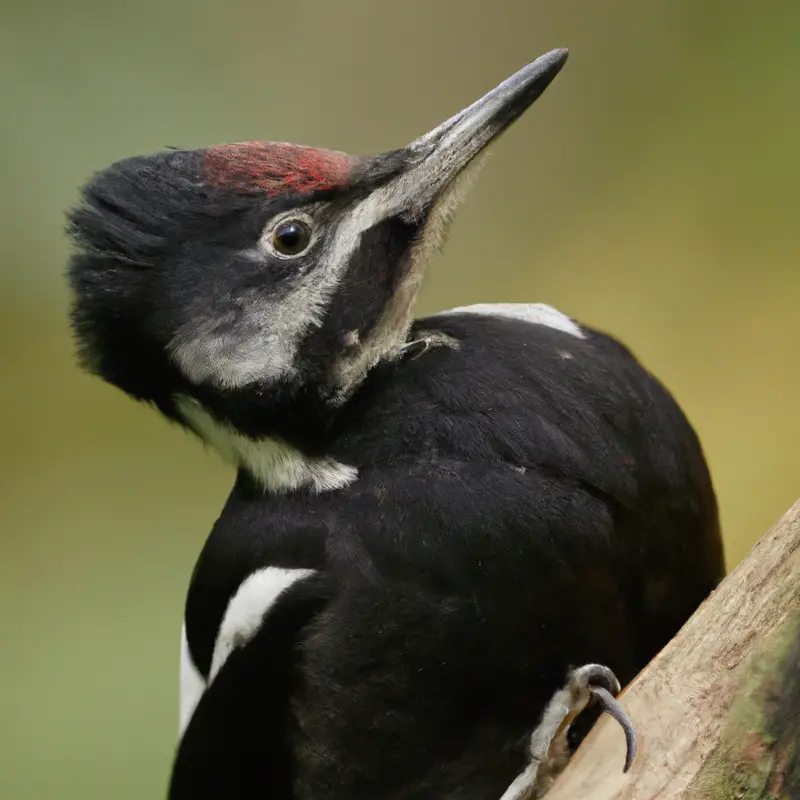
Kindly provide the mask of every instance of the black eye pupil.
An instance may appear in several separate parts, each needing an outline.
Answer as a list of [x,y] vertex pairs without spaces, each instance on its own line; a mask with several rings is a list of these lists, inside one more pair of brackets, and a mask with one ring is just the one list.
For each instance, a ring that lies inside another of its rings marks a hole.
[[292,255],[300,253],[307,247],[310,240],[310,231],[308,227],[304,222],[297,220],[292,220],[280,224],[276,229],[273,239],[274,247],[280,252],[287,255]]
[[280,241],[283,246],[289,249],[292,249],[297,246],[301,240],[301,232],[296,224],[291,224],[285,226],[280,229],[279,234]]

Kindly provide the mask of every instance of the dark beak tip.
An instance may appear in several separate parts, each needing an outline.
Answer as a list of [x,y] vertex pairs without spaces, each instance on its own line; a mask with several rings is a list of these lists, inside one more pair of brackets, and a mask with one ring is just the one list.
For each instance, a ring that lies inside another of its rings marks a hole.
[[566,48],[557,48],[539,57],[534,63],[538,62],[542,67],[544,71],[555,76],[563,67],[566,63],[569,57],[569,50]]
[[[386,179],[419,167],[421,171],[415,191],[409,190],[409,204],[422,208],[427,192],[433,195],[450,182],[482,151],[528,109],[548,87],[560,72],[570,56],[568,48],[556,48],[537,57],[474,102],[400,150],[374,157],[367,162],[373,176],[381,170],[380,162],[385,162]],[[397,158],[398,154],[406,160],[399,164]]]

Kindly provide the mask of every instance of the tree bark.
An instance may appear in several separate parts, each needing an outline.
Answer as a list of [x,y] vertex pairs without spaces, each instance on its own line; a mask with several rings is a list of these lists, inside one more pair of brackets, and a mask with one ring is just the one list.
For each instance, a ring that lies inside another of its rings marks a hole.
[[674,638],[621,694],[619,700],[630,716],[638,735],[638,753],[628,774],[621,772],[626,751],[623,734],[618,725],[604,714],[547,795],[548,800],[800,800],[800,501],[756,544],[747,558],[727,577]]

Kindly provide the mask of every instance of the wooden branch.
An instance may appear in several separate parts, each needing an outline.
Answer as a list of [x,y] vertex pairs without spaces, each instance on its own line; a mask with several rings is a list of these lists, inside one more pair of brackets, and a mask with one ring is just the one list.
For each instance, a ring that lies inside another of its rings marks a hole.
[[622,773],[626,745],[619,725],[604,714],[547,795],[547,800],[757,800],[800,799],[800,501],[756,544],[747,558],[727,577],[674,638],[619,697],[638,734],[638,754],[628,774]]

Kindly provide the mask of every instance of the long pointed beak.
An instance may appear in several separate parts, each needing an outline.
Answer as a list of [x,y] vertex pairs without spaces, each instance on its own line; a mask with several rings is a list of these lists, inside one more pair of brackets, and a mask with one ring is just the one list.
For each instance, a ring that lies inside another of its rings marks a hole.
[[428,157],[446,161],[455,156],[459,161],[473,157],[506,129],[536,101],[555,78],[567,61],[568,53],[567,49],[556,49],[540,57],[517,72],[481,98],[411,144],[408,150],[428,151]]
[[390,178],[391,196],[396,212],[413,217],[422,214],[435,198],[453,182],[479,154],[529,108],[551,83],[567,61],[568,53],[567,49],[558,49],[545,54],[523,68],[471,105],[459,112],[400,151],[390,155],[402,157],[403,166]]

